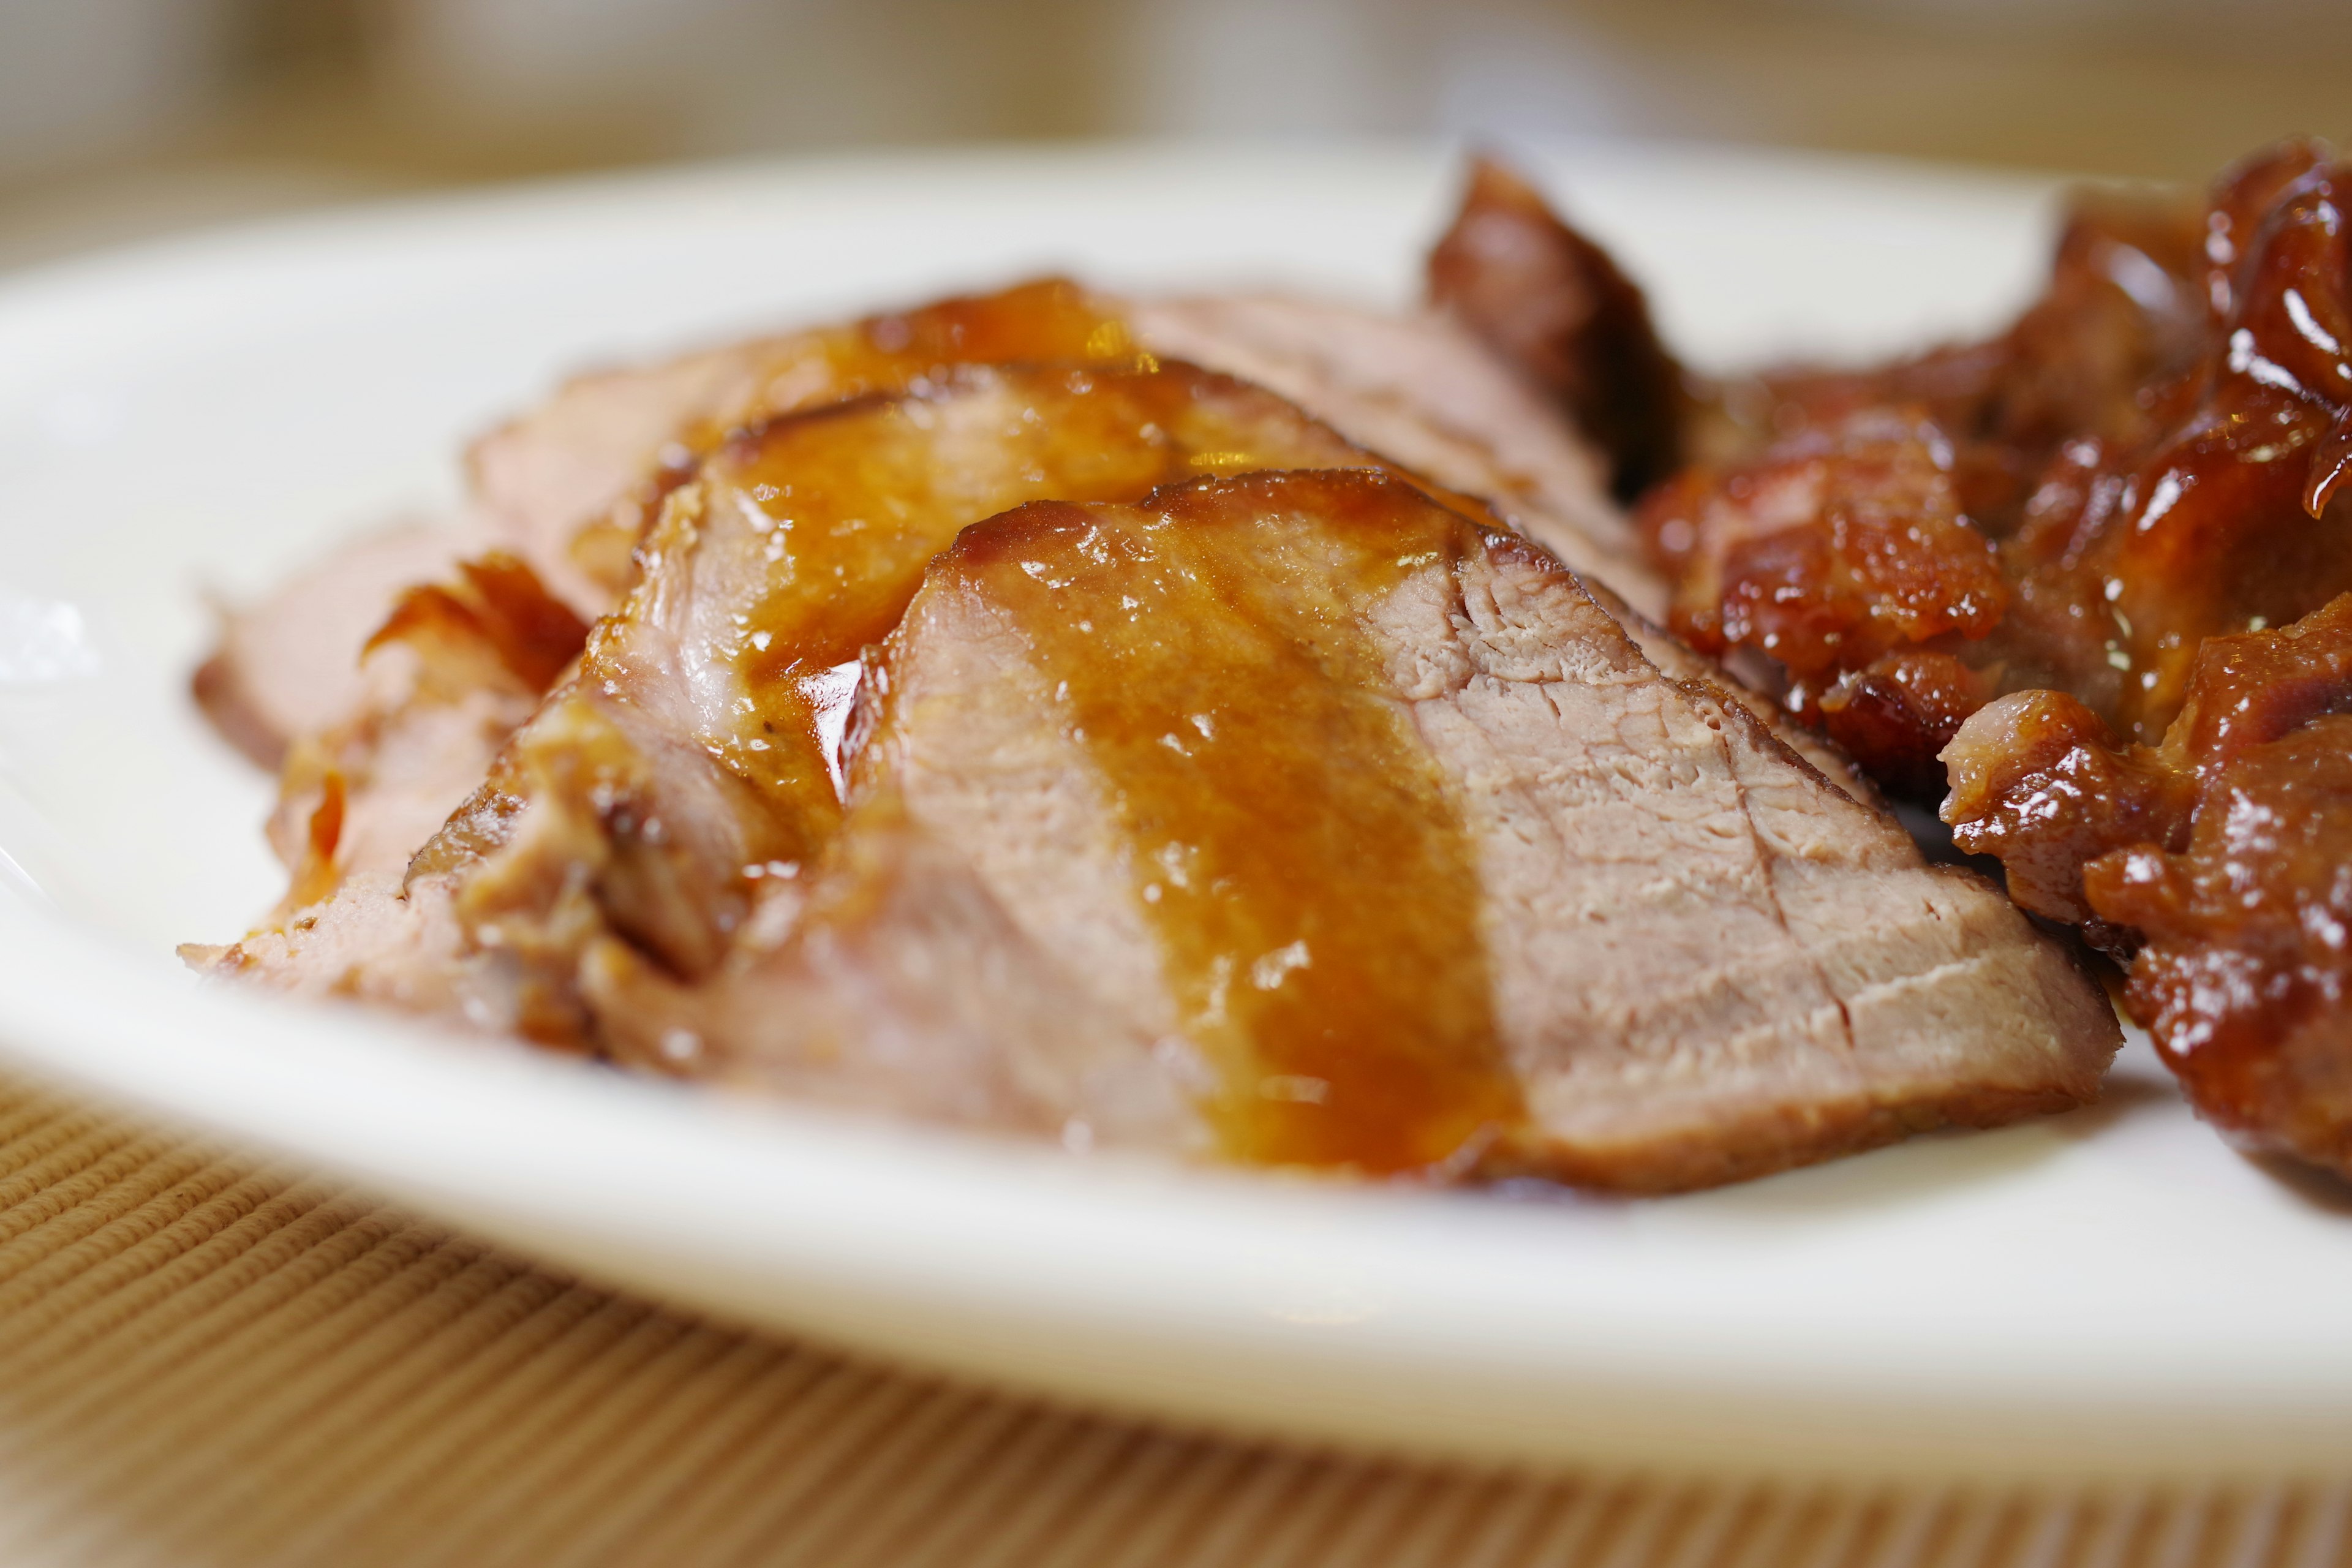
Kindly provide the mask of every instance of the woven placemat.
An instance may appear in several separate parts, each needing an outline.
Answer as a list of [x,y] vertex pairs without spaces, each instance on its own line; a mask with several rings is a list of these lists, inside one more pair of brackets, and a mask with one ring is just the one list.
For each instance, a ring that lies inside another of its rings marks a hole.
[[1399,1468],[1158,1433],[899,1375],[580,1283],[298,1173],[270,1168],[0,1077],[0,1564],[567,1564],[1316,1565],[1332,1568],[1528,1568],[1533,1565],[2109,1568],[2328,1568],[2352,1564],[2352,1488],[2104,1493],[1871,1492],[1643,1484]]

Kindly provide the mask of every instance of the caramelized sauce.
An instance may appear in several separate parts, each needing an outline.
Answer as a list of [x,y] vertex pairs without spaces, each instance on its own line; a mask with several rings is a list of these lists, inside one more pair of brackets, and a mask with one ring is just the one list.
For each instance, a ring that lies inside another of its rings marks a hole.
[[709,452],[737,428],[809,407],[818,400],[845,400],[870,393],[900,391],[963,365],[1130,361],[1138,353],[1124,323],[1069,280],[1048,278],[986,295],[961,297],[776,341],[774,357],[763,367],[764,387],[756,404],[685,434],[687,447]]
[[[1895,788],[1933,789],[1938,752],[1971,710],[2008,692],[2062,689],[2131,740],[2153,745],[2181,709],[2200,641],[2291,622],[2352,587],[2352,519],[2333,502],[2352,466],[2352,262],[2343,169],[2315,142],[2272,148],[2221,178],[2202,210],[2094,200],[2073,215],[2045,297],[2000,338],[1863,374],[1780,375],[1753,388],[1755,442],[1733,462],[1692,469],[1644,500],[1644,538],[1676,587],[1672,626],[1711,652],[1737,644],[1768,654],[1789,671],[1790,707],[1847,744]],[[1872,429],[1910,425],[1895,441]]]
[[2134,954],[2124,998],[2203,1114],[2247,1140],[2352,1172],[2352,594],[2286,627],[2207,638],[2198,650],[2182,710],[2158,747],[2126,742],[2074,700],[2052,692],[2019,693],[1973,716],[1948,752],[1956,787],[1945,812],[1962,847],[2000,856],[2013,892],[2034,911],[2076,921],[2110,951]]
[[[864,650],[899,622],[930,560],[968,525],[1036,498],[1136,500],[1168,482],[1253,468],[1360,465],[1374,460],[1270,392],[1185,365],[1159,367],[964,368],[913,389],[781,418],[732,438],[667,500],[641,552],[642,576],[621,609],[596,626],[575,672],[509,745],[484,784],[412,862],[409,876],[464,872],[459,914],[532,975],[557,1017],[570,1000],[583,942],[615,931],[683,979],[707,973],[766,879],[795,877],[840,826],[839,747]],[[709,775],[677,755],[682,740],[719,765]],[[553,805],[533,834],[516,836],[534,800]],[[595,908],[585,921],[573,890],[583,879]]]
[[1523,1113],[1492,1018],[1474,849],[1366,621],[1381,600],[1415,575],[1450,572],[1484,541],[1478,528],[1402,483],[1365,474],[1256,475],[1163,493],[1141,509],[1035,504],[965,534],[939,567],[948,584],[981,594],[1015,618],[1107,787],[1130,852],[1136,896],[1160,942],[1187,1035],[1222,1070],[1208,1109],[1230,1154],[1250,1162],[1403,1172],[1474,1155],[1486,1136]]
[[657,472],[604,519],[585,527],[570,548],[575,563],[618,592],[631,582],[630,551],[669,494],[692,476],[698,463],[740,430],[791,414],[872,394],[894,394],[948,375],[959,365],[1076,363],[1133,363],[1142,359],[1123,321],[1069,280],[1046,278],[986,295],[954,298],[905,311],[774,339],[764,346],[758,387],[747,402],[679,431]]
[[382,626],[369,637],[362,654],[394,641],[408,641],[431,655],[436,640],[467,642],[487,649],[514,679],[533,692],[544,691],[583,647],[589,628],[571,609],[549,592],[530,566],[509,552],[495,550],[459,563],[454,580],[410,587],[402,594]]
[[821,840],[838,819],[838,746],[862,649],[882,638],[904,614],[929,563],[964,526],[1031,500],[1133,500],[1171,481],[1251,469],[1361,463],[1365,456],[1273,395],[1188,366],[1147,370],[966,370],[951,384],[907,397],[870,401],[776,422],[722,448],[650,544],[648,577],[689,532],[708,542],[727,528],[739,538],[705,590],[724,595],[724,608],[699,612],[688,665],[731,671],[741,693],[702,739],[717,756]]

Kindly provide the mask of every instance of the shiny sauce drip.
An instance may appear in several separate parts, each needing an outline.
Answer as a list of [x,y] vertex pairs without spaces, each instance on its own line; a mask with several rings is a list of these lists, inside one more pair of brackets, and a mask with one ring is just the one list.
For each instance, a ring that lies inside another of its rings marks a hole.
[[1133,868],[1133,892],[1160,948],[1187,1037],[1220,1069],[1207,1109],[1231,1156],[1253,1163],[1406,1173],[1467,1157],[1523,1113],[1492,1016],[1474,849],[1435,763],[1394,687],[1367,616],[1411,579],[1451,573],[1484,539],[1477,528],[1402,484],[1362,475],[1261,475],[1160,496],[1147,509],[1033,506],[966,536],[940,566],[1015,620],[1113,804]]
[[[703,736],[724,764],[768,794],[814,847],[839,822],[839,745],[863,648],[880,640],[902,617],[929,563],[965,526],[1032,500],[1137,500],[1163,483],[1253,469],[1349,465],[1370,459],[1272,395],[1185,365],[1150,370],[972,370],[926,395],[872,401],[778,422],[734,442],[712,459],[690,499],[703,534],[724,525],[750,530],[755,549],[712,562],[704,591],[725,596],[726,611],[698,617],[713,640],[688,661],[731,673],[741,693],[728,708],[731,722]],[[678,542],[666,523],[648,556],[654,561]]]

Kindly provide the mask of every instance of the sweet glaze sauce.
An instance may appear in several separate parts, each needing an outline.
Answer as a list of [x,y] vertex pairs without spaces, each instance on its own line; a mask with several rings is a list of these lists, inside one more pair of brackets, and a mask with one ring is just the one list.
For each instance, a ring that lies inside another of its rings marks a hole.
[[2198,649],[2182,710],[2158,747],[2123,741],[2086,707],[2059,693],[2019,693],[1972,716],[1948,751],[1955,787],[1946,811],[1961,847],[2000,857],[2013,893],[2034,912],[2082,921],[2096,941],[2133,958],[2124,998],[2203,1114],[2247,1142],[2352,1172],[2352,594],[2285,627],[2206,638]]
[[2125,736],[2153,745],[2179,711],[2203,638],[2288,624],[2352,587],[2352,521],[2334,500],[2352,466],[2352,237],[2347,231],[2347,171],[2315,142],[2272,148],[2223,176],[2202,209],[2094,199],[2073,216],[2046,295],[2002,337],[1866,373],[1773,376],[1752,390],[1755,450],[1686,472],[1643,501],[1644,538],[1677,588],[1671,626],[1706,652],[1744,645],[1784,666],[1790,709],[1826,730],[1893,787],[1933,794],[1939,752],[1970,712],[2005,693],[2039,689],[2065,691]]
[[776,422],[722,448],[648,547],[648,578],[689,533],[708,539],[720,526],[747,530],[757,546],[714,561],[706,592],[725,595],[723,611],[696,614],[700,644],[687,650],[688,666],[730,671],[741,692],[703,740],[729,767],[769,794],[793,820],[807,824],[812,847],[838,822],[838,747],[862,650],[898,624],[931,560],[964,526],[1031,500],[1133,500],[1171,481],[1248,469],[1362,464],[1365,455],[1269,394],[1185,365],[1146,370],[967,370],[950,384]]
[[981,364],[1092,363],[1124,364],[1144,363],[1124,321],[1107,306],[1067,279],[1045,278],[989,294],[952,298],[908,310],[779,337],[761,344],[754,385],[740,403],[677,432],[656,472],[606,517],[585,525],[570,548],[575,563],[618,593],[634,579],[630,552],[668,495],[695,474],[698,463],[740,431],[789,415],[876,394],[894,394],[946,377],[960,366]]
[[1018,623],[1112,800],[1133,867],[1135,894],[1158,940],[1188,1037],[1221,1071],[1206,1107],[1230,1155],[1246,1162],[1402,1172],[1466,1157],[1523,1110],[1495,1033],[1473,845],[1396,689],[1367,616],[1411,578],[1451,572],[1484,542],[1479,528],[1401,482],[1364,474],[1262,474],[1162,493],[1141,508],[1034,504],[967,533],[939,565],[947,587],[980,594]]

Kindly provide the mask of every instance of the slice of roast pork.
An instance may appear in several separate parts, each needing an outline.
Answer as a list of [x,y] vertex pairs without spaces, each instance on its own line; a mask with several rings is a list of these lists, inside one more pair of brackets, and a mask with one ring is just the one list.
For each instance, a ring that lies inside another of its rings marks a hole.
[[[400,989],[443,1000],[462,995],[472,1021],[590,1046],[597,1023],[580,1010],[573,979],[589,938],[617,931],[687,977],[707,971],[771,881],[798,875],[838,825],[837,750],[864,650],[896,626],[928,563],[963,526],[1034,498],[1137,500],[1173,479],[1269,468],[1377,465],[1378,460],[1263,388],[1171,363],[1152,368],[963,369],[897,396],[876,396],[773,420],[729,442],[669,498],[642,552],[644,574],[620,610],[597,625],[578,664],[491,763],[471,732],[464,740],[478,788],[438,805],[448,821],[407,867],[407,885],[445,887],[466,942],[427,942],[432,966],[452,951],[483,952],[478,985],[350,974],[345,925],[402,931],[363,906],[398,892],[371,879],[331,898],[340,879],[302,861],[289,907],[236,952],[210,960],[297,988]],[[368,961],[381,970],[404,970],[414,955],[403,945]],[[322,982],[307,966],[314,951],[341,975]],[[308,836],[335,853],[336,823]],[[377,867],[336,860],[347,876]]]
[[[273,836],[303,892],[320,890],[322,863],[344,876],[385,867],[382,847],[419,821],[437,822],[454,804],[448,780],[473,777],[518,719],[509,668],[477,692],[453,683],[457,660],[436,658],[436,679],[418,680],[412,637],[366,637],[404,594],[473,601],[479,572],[458,563],[510,555],[525,571],[499,564],[497,576],[591,618],[612,608],[634,577],[633,551],[660,499],[730,433],[788,413],[944,379],[960,364],[1082,363],[1129,367],[1171,353],[1242,374],[1319,412],[1342,432],[1453,488],[1486,498],[1504,518],[1654,616],[1664,597],[1602,494],[1595,463],[1569,427],[1460,331],[1430,316],[1396,317],[1304,300],[1258,298],[1120,301],[1052,279],[832,327],[730,345],[656,365],[583,376],[472,449],[475,502],[455,524],[361,540],[265,601],[226,616],[222,643],[196,677],[197,697],[226,734],[263,764],[284,769]],[[341,848],[323,862],[313,816],[335,792]]]
[[2118,1034],[2100,990],[1979,878],[1927,864],[1891,820],[1832,786],[1713,683],[1668,677],[1553,557],[1388,475],[1324,470],[1189,482],[1132,505],[1037,501],[964,531],[938,559],[868,673],[849,751],[850,814],[805,884],[739,927],[718,967],[693,982],[615,934],[592,942],[584,972],[611,1049],[653,1067],[1084,1142],[1213,1150],[1242,1162],[1486,1177],[1533,1173],[1629,1192],[1695,1187],[1813,1161],[1944,1123],[1984,1125],[2092,1100]]
[[[592,939],[618,932],[687,978],[708,972],[735,930],[820,852],[838,820],[836,749],[864,650],[895,626],[928,561],[961,526],[1030,498],[1133,500],[1172,479],[1255,468],[1379,466],[1381,461],[1263,389],[1172,363],[1153,370],[964,370],[916,391],[781,418],[733,440],[672,496],[644,552],[645,575],[621,612],[599,626],[580,666],[501,753],[491,721],[517,694],[485,656],[500,648],[478,623],[543,625],[562,613],[528,616],[527,572],[507,574],[505,621],[436,590],[415,595],[376,662],[445,672],[467,651],[485,668],[483,701],[467,705],[463,680],[430,682],[394,723],[345,727],[324,754],[341,774],[291,767],[280,819],[295,889],[267,928],[233,950],[203,950],[209,963],[299,990],[407,995],[478,1025],[593,1048],[604,1031],[577,991],[578,963]],[[448,824],[406,866],[409,894],[462,929],[454,936],[374,910],[401,888],[376,876],[401,822],[419,839],[457,805]],[[1699,661],[1610,601],[1663,659]],[[448,753],[394,759],[404,773],[365,757],[373,742]],[[352,926],[405,936],[374,952],[342,936]],[[1475,502],[1431,487],[1455,507],[1496,521]],[[432,817],[400,813],[429,793]],[[468,977],[450,980],[453,953]]]

